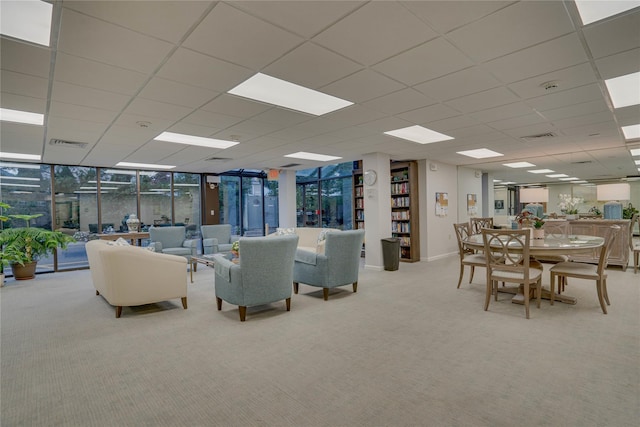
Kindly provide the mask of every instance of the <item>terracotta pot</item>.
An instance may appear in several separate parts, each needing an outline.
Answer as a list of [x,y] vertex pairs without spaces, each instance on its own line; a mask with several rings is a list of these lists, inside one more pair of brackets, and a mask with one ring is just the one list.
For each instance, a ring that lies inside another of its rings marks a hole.
[[36,269],[37,261],[29,263],[25,263],[24,266],[17,264],[12,264],[11,266],[14,278],[14,279],[19,280],[27,280],[35,278],[35,273]]

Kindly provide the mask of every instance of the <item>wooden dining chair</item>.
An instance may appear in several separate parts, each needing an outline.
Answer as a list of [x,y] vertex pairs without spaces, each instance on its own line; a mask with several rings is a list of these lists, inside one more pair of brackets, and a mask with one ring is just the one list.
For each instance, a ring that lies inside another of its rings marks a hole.
[[458,244],[460,260],[460,273],[457,288],[459,288],[464,274],[464,266],[470,266],[470,276],[469,283],[472,282],[474,275],[475,267],[485,267],[486,263],[485,256],[482,254],[477,254],[473,249],[465,248],[464,241],[470,234],[470,228],[468,223],[459,223],[453,225],[456,235]]
[[607,276],[606,269],[610,252],[617,234],[620,230],[620,226],[612,226],[605,232],[604,243],[600,250],[599,260],[597,265],[578,262],[564,262],[554,265],[550,270],[550,304],[554,306],[555,287],[556,277],[562,282],[570,277],[595,281],[598,297],[603,313],[607,315],[607,310],[606,305],[610,305],[606,284]]
[[530,286],[534,284],[536,291],[537,305],[540,309],[541,295],[541,284],[542,270],[531,266],[530,251],[530,242],[531,234],[528,229],[512,230],[496,230],[484,228],[482,232],[486,262],[487,279],[484,311],[488,310],[491,295],[495,294],[495,300],[498,301],[498,282],[523,284],[524,290],[524,301],[526,318],[529,319]]
[[481,234],[483,228],[488,228],[493,229],[494,224],[493,223],[493,217],[477,217],[479,218],[473,217],[475,218],[470,218],[469,222],[472,234]]

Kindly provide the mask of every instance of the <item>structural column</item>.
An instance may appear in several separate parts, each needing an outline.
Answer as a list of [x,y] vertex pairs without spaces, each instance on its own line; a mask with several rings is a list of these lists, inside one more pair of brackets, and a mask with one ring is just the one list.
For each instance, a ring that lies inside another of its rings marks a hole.
[[280,172],[278,179],[278,196],[279,218],[279,227],[287,228],[296,227],[297,222],[296,217],[296,171],[292,170],[284,170]]
[[369,268],[378,270],[382,270],[384,265],[382,256],[381,239],[391,237],[390,178],[390,155],[382,153],[371,153],[363,156],[363,173],[369,170],[374,170],[378,178],[373,185],[364,184],[365,239],[365,268]]

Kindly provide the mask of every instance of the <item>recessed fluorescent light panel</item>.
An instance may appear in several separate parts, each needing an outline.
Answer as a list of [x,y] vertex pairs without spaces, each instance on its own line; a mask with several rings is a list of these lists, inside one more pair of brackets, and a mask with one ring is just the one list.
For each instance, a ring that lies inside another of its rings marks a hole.
[[559,178],[560,181],[575,181],[580,179],[576,177],[566,177],[564,178]]
[[260,73],[258,73],[247,80],[230,90],[228,93],[242,97],[286,108],[311,114],[318,116],[347,107],[354,103],[335,97],[289,82]]
[[527,172],[537,174],[549,173],[553,173],[555,171],[548,169],[539,169],[537,170],[530,170]]
[[484,148],[480,149],[470,150],[456,152],[459,154],[470,157],[478,159],[503,156],[503,154]]
[[640,156],[640,148],[636,148],[638,149],[630,149],[630,152],[632,156]]
[[341,159],[341,157],[320,154],[305,152],[298,152],[290,154],[283,156],[286,157],[295,158],[299,159],[319,161],[329,161]]
[[139,163],[123,162],[119,162],[114,166],[125,167],[143,168],[150,169],[172,169],[176,167],[177,166],[163,165],[153,164]]
[[634,73],[614,78],[605,80],[605,83],[612,100],[613,106],[617,108],[640,104],[640,72]]
[[455,139],[452,137],[429,129],[418,125],[408,127],[385,132],[384,133],[388,135],[403,139],[422,144],[426,144]]
[[579,181],[574,181],[571,183],[576,184],[584,184],[588,182],[585,180],[577,180]]
[[522,168],[529,167],[533,167],[537,166],[528,162],[516,162],[512,163],[503,164],[504,167],[505,166],[513,168]]
[[39,125],[43,125],[44,121],[44,115],[42,114],[9,109],[4,108],[0,108],[0,121],[5,121],[18,123]]
[[42,156],[38,155],[26,154],[22,153],[0,152],[0,158],[10,159],[23,160],[31,160],[40,161]]
[[50,46],[50,40],[52,13],[52,4],[41,1],[1,1],[1,12],[0,33],[15,38],[46,46]]
[[546,175],[547,177],[552,178],[561,178],[568,177],[568,175],[564,174],[553,174],[549,175]]
[[589,24],[640,6],[640,1],[636,0],[604,0],[600,1],[588,0],[574,0],[581,18],[584,26],[585,25]]
[[635,124],[637,125],[633,125],[625,126],[621,127],[622,131],[626,140],[637,139],[635,138],[640,138],[640,124]]
[[640,165],[640,160],[635,160],[635,164],[638,165]]
[[201,146],[210,148],[225,149],[240,144],[235,141],[231,141],[188,135],[169,132],[163,132],[163,133],[154,138],[154,140],[176,143],[188,145]]

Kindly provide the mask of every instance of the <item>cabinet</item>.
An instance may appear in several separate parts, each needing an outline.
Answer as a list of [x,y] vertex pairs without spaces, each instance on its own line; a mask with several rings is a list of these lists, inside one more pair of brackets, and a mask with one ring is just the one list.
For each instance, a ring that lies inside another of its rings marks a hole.
[[353,229],[365,229],[364,206],[364,196],[363,173],[361,166],[361,161],[355,162],[359,168],[353,170],[353,189],[354,193],[353,204]]
[[[570,221],[570,234],[589,235],[604,237],[608,226],[616,225],[621,227],[614,241],[609,257],[608,265],[614,265],[621,266],[625,271],[629,261],[630,245],[631,234],[630,236],[630,220],[587,220],[584,219],[580,220]],[[572,260],[580,262],[593,263],[598,263],[599,255],[599,249],[595,249],[589,253],[572,255]]]
[[415,262],[420,260],[419,244],[418,207],[418,189],[417,162],[413,161],[405,162],[392,162],[390,168],[391,202],[392,236],[400,239],[400,260],[406,262]]

